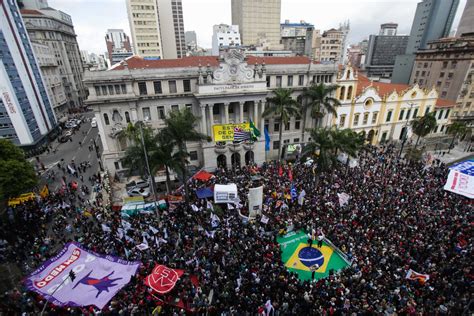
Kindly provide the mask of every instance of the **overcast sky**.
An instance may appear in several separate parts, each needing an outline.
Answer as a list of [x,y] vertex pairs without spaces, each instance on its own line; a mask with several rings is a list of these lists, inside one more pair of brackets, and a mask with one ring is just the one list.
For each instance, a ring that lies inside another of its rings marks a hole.
[[[355,43],[369,36],[378,33],[380,23],[391,22],[398,23],[398,34],[409,34],[417,3],[422,0],[281,0],[282,4],[281,15],[282,22],[288,19],[292,22],[297,22],[301,20],[311,23],[318,29],[324,30],[335,27],[345,20],[350,20],[351,29],[349,35],[348,44]],[[72,17],[80,49],[96,53],[102,53],[106,51],[106,47],[104,38],[107,28],[122,28],[130,36],[125,0],[49,0],[49,5],[54,8],[69,13]],[[207,48],[212,47],[212,25],[222,23],[231,24],[231,0],[183,0],[183,7],[185,30],[194,30],[197,34],[198,45]],[[467,0],[461,0],[453,26],[456,28]]]

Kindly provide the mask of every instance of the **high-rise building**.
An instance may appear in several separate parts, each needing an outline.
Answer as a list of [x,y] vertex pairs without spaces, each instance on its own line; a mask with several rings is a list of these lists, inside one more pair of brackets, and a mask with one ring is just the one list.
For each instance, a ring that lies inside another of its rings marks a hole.
[[462,34],[467,33],[474,33],[474,0],[467,0],[463,13],[456,32],[456,36],[460,37]]
[[127,8],[134,49],[135,54],[148,59],[167,59],[180,58],[185,56],[186,51],[182,5],[182,0],[127,0]]
[[298,55],[311,55],[311,46],[313,42],[308,33],[313,34],[314,26],[311,24],[304,21],[300,21],[300,23],[290,23],[289,20],[285,20],[285,23],[280,24],[281,30],[281,41],[284,50],[291,51]]
[[262,46],[265,48],[274,49],[278,50],[283,48],[280,42],[280,26],[281,0],[261,0],[257,1],[253,0],[232,0],[232,25],[238,25],[241,35],[242,45],[249,46]]
[[318,60],[323,62],[342,63],[343,54],[342,53],[346,36],[344,31],[333,28],[324,32],[323,33],[321,39],[320,55]]
[[408,83],[410,79],[415,58],[415,52],[419,49],[424,49],[429,41],[449,36],[453,21],[459,4],[459,0],[424,0],[418,3],[410,34],[408,43],[405,52],[396,58],[392,79],[392,83]]
[[107,49],[108,54],[108,58],[112,64],[119,62],[124,59],[133,55],[131,47],[130,39],[124,32],[122,29],[108,29],[105,38]]
[[47,143],[47,135],[54,130],[57,125],[54,113],[39,66],[37,61],[16,1],[0,1],[0,8],[0,128],[0,138],[8,138],[14,143],[23,147],[27,150],[35,148]]
[[368,45],[367,53],[363,69],[365,69],[369,77],[390,78],[392,74],[396,56],[405,52],[409,36],[398,35],[393,23],[388,24],[382,24],[379,34],[395,34],[393,35],[370,35]]
[[81,107],[85,98],[85,90],[82,82],[83,70],[83,64],[72,21],[71,16],[63,12],[50,7],[46,0],[23,0],[24,9],[20,11],[30,38],[32,42],[48,46],[56,61],[64,88],[67,100],[67,106],[64,110],[68,108]]
[[212,49],[212,55],[217,56],[219,55],[219,51],[226,48],[233,47],[237,47],[241,46],[241,41],[240,36],[239,29],[238,25],[232,25],[220,24],[213,26]]
[[194,31],[187,31],[186,30],[185,35],[186,51],[192,51],[197,49],[197,39],[196,32]]

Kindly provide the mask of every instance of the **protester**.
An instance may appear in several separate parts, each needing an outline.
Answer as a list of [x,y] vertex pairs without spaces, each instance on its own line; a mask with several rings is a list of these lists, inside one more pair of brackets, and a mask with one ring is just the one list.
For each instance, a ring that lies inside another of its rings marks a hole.
[[[420,163],[412,163],[398,158],[393,147],[368,147],[360,153],[358,166],[349,168],[341,164],[334,170],[316,177],[314,165],[296,163],[292,167],[293,182],[287,176],[288,165],[280,176],[276,161],[234,170],[218,169],[207,183],[190,180],[190,204],[169,204],[167,209],[123,219],[100,198],[86,208],[68,194],[51,194],[46,200],[30,202],[15,208],[13,220],[5,224],[0,233],[0,257],[3,262],[19,262],[25,275],[53,256],[69,241],[75,240],[92,251],[141,262],[142,266],[126,287],[118,293],[99,314],[104,315],[148,315],[159,310],[165,315],[186,313],[179,308],[166,304],[144,284],[144,279],[157,263],[185,270],[185,276],[196,275],[199,282],[198,289],[183,277],[168,295],[182,300],[189,311],[212,315],[252,315],[270,312],[276,315],[424,314],[429,315],[473,313],[472,299],[474,272],[472,265],[472,208],[467,199],[443,190],[448,168],[438,162],[429,168]],[[301,282],[294,273],[289,272],[280,259],[281,252],[276,241],[277,234],[304,228],[311,242],[316,238],[319,247],[326,236],[352,260],[352,265],[345,270],[331,272],[327,278],[313,282]],[[44,299],[19,285],[0,296],[0,313],[39,315]],[[237,183],[241,207],[218,206],[196,197],[195,190],[216,184]],[[264,184],[264,215],[270,219],[264,224],[258,220],[244,224],[239,212],[248,216],[247,189]],[[94,307],[59,308],[49,304],[47,310],[52,315],[96,315],[100,312]],[[430,275],[425,284],[405,279],[408,269]],[[346,192],[350,197],[344,206],[340,207],[337,193]],[[99,176],[90,179],[100,187],[106,181]],[[146,241],[149,249],[141,250],[136,247]],[[297,199],[289,191],[296,187]]]

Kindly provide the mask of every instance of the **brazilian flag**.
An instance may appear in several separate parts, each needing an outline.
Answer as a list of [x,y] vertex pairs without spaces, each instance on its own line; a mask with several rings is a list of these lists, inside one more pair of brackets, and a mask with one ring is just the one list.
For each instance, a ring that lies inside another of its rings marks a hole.
[[339,271],[350,265],[338,252],[336,252],[334,248],[324,242],[321,248],[317,248],[317,241],[314,242],[311,248],[307,242],[308,236],[302,231],[298,231],[296,232],[291,232],[283,236],[277,238],[277,241],[280,245],[282,252],[282,260],[289,271],[297,273],[300,280],[304,281],[312,279],[312,272],[315,271],[315,279],[318,280],[328,276],[330,270]]
[[259,130],[257,129],[252,120],[250,120],[250,125],[251,139],[254,141],[256,141],[258,137],[260,137],[261,134]]

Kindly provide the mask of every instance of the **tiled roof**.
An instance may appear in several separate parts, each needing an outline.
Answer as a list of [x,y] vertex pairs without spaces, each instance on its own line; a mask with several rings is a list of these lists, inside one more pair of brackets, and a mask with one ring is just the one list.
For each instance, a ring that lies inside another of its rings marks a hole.
[[20,10],[21,14],[25,15],[29,14],[30,15],[45,15],[39,11],[35,10],[27,9],[22,9]]
[[455,101],[451,100],[444,99],[438,98],[436,102],[436,107],[454,107],[456,103]]
[[[146,60],[138,56],[132,56],[126,60],[129,69],[163,68],[197,67],[200,65],[205,68],[208,64],[215,67],[219,65],[218,56],[192,56],[179,59]],[[287,65],[302,64],[309,64],[310,60],[309,58],[303,56],[287,57],[262,57],[248,56],[247,61],[248,65],[252,65],[256,63],[260,64],[264,62],[266,65],[275,64]],[[124,66],[120,64],[112,68],[112,70],[123,70]]]
[[367,87],[372,86],[376,89],[381,97],[385,96],[395,91],[398,93],[400,93],[411,87],[405,84],[396,84],[380,82],[375,82],[360,74],[358,76],[358,82],[356,94],[358,97]]

